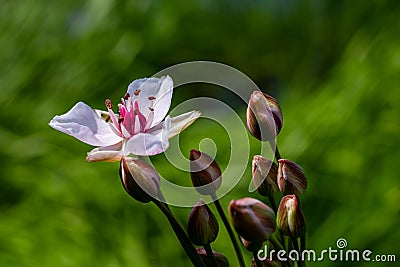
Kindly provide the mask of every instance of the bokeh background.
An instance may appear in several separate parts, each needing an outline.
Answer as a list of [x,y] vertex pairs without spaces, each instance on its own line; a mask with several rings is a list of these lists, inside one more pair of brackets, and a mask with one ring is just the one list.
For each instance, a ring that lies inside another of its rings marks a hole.
[[[261,88],[279,100],[284,113],[284,126],[278,140],[281,154],[303,165],[309,181],[309,187],[302,200],[308,223],[308,247],[320,250],[335,246],[337,238],[347,238],[349,249],[370,249],[376,254],[395,254],[400,261],[400,184],[399,180],[400,144],[400,1],[238,1],[215,1],[207,0],[185,1],[149,1],[94,0],[88,1],[2,0],[0,11],[0,121],[0,266],[139,266],[186,266],[190,265],[165,219],[153,204],[144,205],[133,200],[122,190],[117,171],[118,163],[85,163],[84,158],[91,147],[50,128],[47,124],[54,115],[65,113],[76,101],[84,101],[93,107],[102,108],[106,97],[116,101],[122,96],[129,82],[137,78],[150,76],[162,69],[181,62],[203,60],[225,63],[244,72]],[[204,138],[211,137],[217,146],[217,159],[223,170],[229,159],[229,142],[223,129],[215,123],[201,119],[181,135],[180,143],[185,156]],[[197,95],[224,98],[225,91],[214,87],[192,85],[175,91],[173,105]],[[161,155],[153,158],[160,172],[185,185],[190,185],[189,174],[175,170]],[[232,198],[259,195],[246,192],[250,174],[249,169],[239,185],[221,200],[225,208]],[[222,227],[214,249],[228,255],[232,266],[237,266],[225,231]],[[326,262],[309,264],[309,266],[365,266],[365,263]],[[244,119],[246,103],[226,99]],[[182,225],[186,224],[189,209],[173,208]],[[396,263],[371,263],[367,266],[397,266]],[[258,143],[249,136],[253,152],[257,153]]]

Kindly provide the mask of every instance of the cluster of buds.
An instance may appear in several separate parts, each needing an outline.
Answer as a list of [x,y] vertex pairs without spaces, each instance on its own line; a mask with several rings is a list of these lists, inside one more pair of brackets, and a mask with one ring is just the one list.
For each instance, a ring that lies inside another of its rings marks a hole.
[[[306,227],[305,218],[299,200],[299,196],[307,189],[307,179],[301,166],[290,160],[280,158],[280,153],[276,151],[276,163],[259,155],[253,156],[252,167],[252,182],[257,189],[260,195],[268,197],[277,214],[276,225],[281,233],[292,238],[295,246],[297,244],[296,238],[303,237],[306,231]],[[275,139],[281,130],[283,125],[283,118],[281,109],[276,99],[260,91],[254,91],[250,98],[247,110],[247,127],[251,135],[261,141],[268,141],[271,145],[275,145]],[[239,220],[237,204],[231,201],[230,209],[236,231],[242,236],[242,243],[248,250],[252,251],[260,244],[253,241],[259,242],[265,240],[266,235],[261,231],[263,223],[259,223],[260,213],[256,213],[251,209],[247,208],[243,209],[248,216],[244,216]],[[267,261],[261,262],[255,258],[253,265],[258,267],[263,266],[276,266],[276,263]],[[276,206],[274,196],[277,191],[281,192],[283,196],[278,207]],[[248,238],[254,238],[258,236],[259,240],[244,240]]]
[[[254,253],[260,249],[265,241],[272,239],[276,229],[285,235],[295,239],[304,236],[306,229],[304,215],[299,202],[299,196],[307,189],[307,180],[301,166],[291,160],[278,158],[276,163],[260,155],[255,155],[252,161],[252,182],[257,189],[260,195],[268,197],[273,209],[266,204],[256,199],[248,197],[230,201],[229,212],[232,224],[245,248]],[[210,244],[216,240],[219,229],[218,220],[204,201],[200,199],[193,207],[189,216],[187,230],[187,236],[194,245],[205,247],[195,250],[206,266],[229,266],[228,259],[223,255],[211,250]],[[262,141],[268,141],[272,143],[282,129],[283,121],[281,109],[276,99],[258,91],[251,95],[247,111],[247,127],[252,136]],[[149,202],[160,196],[160,178],[156,170],[142,160],[129,157],[122,157],[120,164],[120,175],[122,183],[127,193],[135,199],[144,203]],[[210,195],[215,200],[217,190],[221,185],[222,173],[220,168],[213,158],[206,154],[197,150],[190,150],[190,172],[192,184],[201,195]],[[278,266],[277,262],[268,260],[262,261],[253,258],[252,266]],[[283,196],[277,209],[275,202],[274,194],[280,190]]]

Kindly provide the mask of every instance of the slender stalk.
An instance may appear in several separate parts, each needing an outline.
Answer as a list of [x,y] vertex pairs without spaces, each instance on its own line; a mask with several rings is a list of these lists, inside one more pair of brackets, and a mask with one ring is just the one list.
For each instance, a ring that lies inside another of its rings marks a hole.
[[268,194],[268,198],[273,210],[274,210],[275,214],[277,213],[277,205],[273,196]]
[[[276,161],[277,161],[282,158],[280,153],[279,150],[278,146],[276,144],[275,147],[275,157]],[[273,142],[269,142],[270,145],[272,149],[274,149],[273,144]]]
[[291,237],[291,240],[293,244],[294,249],[299,252],[299,257],[300,255],[299,261],[298,259],[297,263],[299,267],[304,265],[303,264],[303,263],[301,259],[301,250],[300,250],[297,238]]
[[[274,245],[275,249],[284,250],[286,251],[284,247],[282,245],[276,238],[275,236],[270,236],[272,237],[268,240]],[[285,266],[293,267],[293,263],[289,260],[282,262]]]
[[262,264],[257,255],[257,251],[253,251],[253,257],[256,264],[256,267],[262,267]]
[[279,238],[279,240],[284,248],[286,248],[286,244],[285,237],[282,232],[283,231],[278,230]]
[[[300,250],[302,254],[305,249],[306,251],[306,234],[304,233],[300,238]],[[303,261],[303,267],[306,267],[306,263],[307,262]]]
[[220,204],[220,203],[215,194],[212,194],[211,196],[219,214],[223,222],[228,233],[234,248],[239,264],[240,267],[245,267],[245,263],[241,251],[234,233],[226,216]]
[[212,267],[219,267],[218,263],[213,252],[211,248],[211,245],[209,244],[203,246],[206,252],[208,257],[211,261]]
[[192,263],[195,267],[205,267],[205,266],[202,260],[191,242],[185,232],[182,228],[169,209],[167,204],[161,202],[155,199],[153,201],[156,206],[160,209],[167,218],[171,226],[181,245],[190,259]]

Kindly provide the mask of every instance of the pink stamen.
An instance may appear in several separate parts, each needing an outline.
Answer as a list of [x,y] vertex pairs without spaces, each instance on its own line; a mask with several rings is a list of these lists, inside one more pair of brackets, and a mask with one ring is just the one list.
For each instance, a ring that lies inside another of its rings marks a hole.
[[[112,110],[112,105],[110,100],[108,98],[105,102],[107,108],[110,115],[109,116],[112,123],[110,126],[116,133],[122,137],[127,139],[136,134],[142,132],[146,132],[150,127],[154,117],[154,110],[152,107],[148,107],[150,111],[147,119],[139,109],[139,103],[137,99],[133,100],[128,93],[122,98],[121,97],[121,102],[118,106],[119,114],[119,118]],[[134,93],[135,96],[139,96],[140,90],[136,90]],[[147,98],[151,101],[156,99],[153,95]]]

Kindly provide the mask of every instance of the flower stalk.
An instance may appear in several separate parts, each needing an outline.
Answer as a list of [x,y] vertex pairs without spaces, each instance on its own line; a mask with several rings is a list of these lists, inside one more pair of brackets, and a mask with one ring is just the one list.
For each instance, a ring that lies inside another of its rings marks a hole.
[[170,210],[167,204],[161,202],[155,199],[153,199],[153,203],[158,207],[167,218],[171,226],[181,245],[185,251],[192,263],[195,267],[205,267],[205,265],[191,242],[183,229]]
[[246,266],[244,260],[240,247],[237,241],[236,237],[228,220],[218,199],[216,195],[215,194],[211,195],[213,202],[216,207],[220,217],[221,218],[230,238],[232,244],[234,248],[238,262],[240,267],[244,267]]
[[211,248],[211,245],[209,244],[207,244],[203,246],[207,254],[207,255],[211,262],[212,266],[213,267],[219,267],[219,265]]

